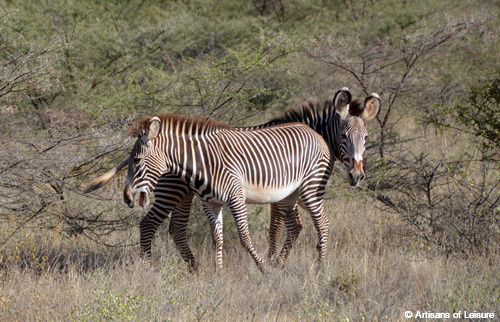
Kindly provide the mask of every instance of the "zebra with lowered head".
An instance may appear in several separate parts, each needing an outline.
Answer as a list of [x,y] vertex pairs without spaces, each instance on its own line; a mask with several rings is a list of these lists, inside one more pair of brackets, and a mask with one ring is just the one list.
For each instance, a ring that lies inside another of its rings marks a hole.
[[284,258],[293,244],[301,227],[296,229],[296,204],[299,197],[310,215],[318,232],[318,243],[319,259],[324,260],[328,236],[328,218],[324,212],[322,205],[325,187],[331,171],[329,148],[320,135],[306,125],[298,123],[279,125],[251,131],[240,131],[213,121],[173,115],[160,115],[149,118],[137,124],[135,133],[138,138],[129,157],[128,172],[124,195],[126,202],[130,202],[136,194],[141,205],[153,190],[162,174],[169,172],[177,174],[188,183],[193,192],[202,200],[205,212],[210,223],[213,239],[215,243],[217,268],[222,269],[222,206],[227,206],[233,215],[242,245],[250,253],[260,270],[264,270],[264,263],[253,247],[248,228],[246,203],[277,203],[287,227],[287,239],[280,255]]

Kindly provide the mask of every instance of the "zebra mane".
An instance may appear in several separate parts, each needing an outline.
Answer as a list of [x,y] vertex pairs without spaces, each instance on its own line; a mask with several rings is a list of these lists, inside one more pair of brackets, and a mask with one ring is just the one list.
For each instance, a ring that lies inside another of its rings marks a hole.
[[130,127],[128,131],[128,135],[136,137],[140,137],[145,133],[147,128],[149,127],[150,121],[153,117],[159,118],[162,124],[181,125],[185,125],[187,129],[188,127],[193,126],[205,133],[209,133],[223,129],[231,129],[232,127],[225,123],[217,121],[213,119],[208,119],[197,116],[176,115],[172,114],[161,114],[143,118],[133,123]]
[[[158,117],[162,124],[168,123],[173,124],[183,124],[187,127],[192,125],[205,133],[211,133],[223,129],[233,129],[233,127],[225,123],[217,121],[213,119],[208,119],[197,116],[193,116],[166,114],[160,114],[143,118],[133,123],[128,130],[128,135],[136,137],[139,137],[146,133],[146,130],[149,126],[150,120],[154,117]],[[298,108],[293,108],[288,110],[281,116],[276,117],[264,124],[268,125],[289,123],[298,122],[311,124],[319,120],[323,120],[334,115],[335,109],[333,101],[333,96],[326,99],[322,105],[317,99],[311,98],[307,100]],[[353,99],[349,105],[349,114],[353,116],[358,116],[363,112],[364,107],[359,99]]]
[[[275,124],[295,122],[313,122],[317,120],[324,120],[324,119],[334,115],[335,109],[333,99],[335,98],[332,96],[325,100],[323,104],[318,100],[314,98],[309,98],[298,108],[293,108],[288,110],[281,116],[274,118],[267,123],[271,124]],[[364,107],[359,99],[353,99],[349,105],[349,114],[353,116],[358,116],[364,111]]]
[[327,114],[334,112],[333,101],[333,97],[326,100],[323,106],[321,104],[318,100],[314,98],[310,98],[305,101],[299,108],[292,108],[288,110],[281,116],[276,117],[267,123],[275,124],[284,123],[299,122],[303,122],[306,120],[314,120],[319,118],[326,113]]

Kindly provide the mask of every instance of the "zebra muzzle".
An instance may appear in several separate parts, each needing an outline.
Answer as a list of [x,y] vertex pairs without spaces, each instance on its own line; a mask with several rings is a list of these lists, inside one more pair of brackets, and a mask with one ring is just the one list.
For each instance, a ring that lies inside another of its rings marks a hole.
[[130,188],[128,184],[126,184],[124,190],[123,195],[124,201],[130,208],[134,208],[135,204],[134,199],[134,195],[131,193]]
[[348,172],[348,176],[351,186],[357,186],[360,182],[364,180],[365,176],[363,164],[363,161],[358,161],[354,160],[354,165],[352,169]]

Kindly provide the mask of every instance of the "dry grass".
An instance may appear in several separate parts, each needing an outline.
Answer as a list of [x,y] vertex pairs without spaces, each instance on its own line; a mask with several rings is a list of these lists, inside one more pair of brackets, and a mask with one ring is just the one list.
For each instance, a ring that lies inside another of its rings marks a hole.
[[[0,321],[109,320],[404,320],[404,312],[493,312],[500,315],[500,235],[497,203],[490,221],[470,232],[486,239],[487,252],[445,255],[436,239],[455,233],[448,213],[439,212],[449,187],[437,184],[433,191],[439,197],[432,208],[421,202],[401,215],[391,214],[365,192],[346,187],[344,170],[334,174],[325,205],[332,225],[326,263],[318,269],[315,259],[316,233],[309,218],[304,214],[305,227],[283,270],[272,268],[263,276],[240,245],[231,216],[225,215],[224,272],[216,273],[208,226],[198,204],[193,211],[188,232],[192,248],[201,265],[199,274],[189,274],[163,224],[153,244],[153,267],[143,264],[139,257],[138,234],[139,212],[128,209],[121,201],[122,176],[93,195],[82,196],[78,187],[81,181],[121,161],[133,142],[123,140],[124,127],[140,113],[177,112],[212,116],[235,125],[259,124],[279,115],[287,105],[295,106],[310,95],[328,96],[337,88],[348,86],[356,97],[365,89],[378,92],[384,101],[380,118],[386,115],[391,97],[396,97],[386,131],[396,137],[386,137],[386,158],[400,163],[413,162],[422,154],[430,165],[460,160],[470,148],[471,137],[420,125],[419,121],[437,104],[445,106],[464,96],[472,84],[498,68],[498,5],[486,1],[436,2],[370,1],[346,2],[344,7],[321,1],[296,1],[288,3],[285,22],[271,12],[265,17],[258,13],[251,2],[227,1],[130,2],[101,4],[83,1],[55,1],[51,5],[30,1],[9,1],[2,15],[2,48],[6,47],[4,89],[1,95],[0,194]],[[266,256],[269,215],[268,207],[251,206],[249,219],[256,250]],[[380,124],[367,122],[370,132],[367,169],[377,167]],[[460,194],[454,185],[449,199],[454,201],[456,223],[470,223],[456,219],[470,195]],[[369,172],[367,181],[397,177],[397,168]],[[463,180],[473,188],[481,177],[473,162]],[[430,243],[418,236],[419,229],[446,228],[432,233]],[[415,209],[423,223],[415,229],[407,220]],[[33,71],[13,82],[8,81],[31,66]],[[439,217],[439,225],[426,222],[429,213]],[[85,233],[101,242],[127,247],[107,247],[86,237]],[[285,52],[301,52],[305,54],[281,56]],[[264,43],[262,55],[255,48]],[[253,109],[241,108],[255,101]],[[498,182],[498,172],[489,181]],[[277,54],[272,64],[266,59]],[[449,39],[435,37],[448,33]],[[403,206],[412,201],[401,198]]]
[[[62,239],[52,231],[32,232],[2,250],[0,316],[1,321],[14,320],[182,320],[317,320],[404,319],[403,314],[406,310],[440,312],[471,311],[499,313],[500,283],[498,256],[465,260],[434,256],[417,243],[413,244],[395,233],[399,224],[396,218],[379,210],[368,200],[347,189],[350,195],[342,196],[339,191],[331,193],[326,205],[331,221],[331,237],[327,261],[319,270],[314,262],[316,235],[309,218],[304,216],[306,226],[284,270],[270,268],[268,275],[261,275],[251,259],[238,244],[232,219],[226,216],[225,270],[218,274],[214,272],[214,255],[211,249],[205,220],[200,213],[196,214],[190,228],[195,254],[202,262],[200,273],[191,276],[164,230],[154,242],[155,261],[152,268],[139,261],[137,247],[119,248],[108,248],[80,239]],[[256,246],[263,255],[267,245],[265,228],[268,217],[266,208],[252,207],[250,224]]]

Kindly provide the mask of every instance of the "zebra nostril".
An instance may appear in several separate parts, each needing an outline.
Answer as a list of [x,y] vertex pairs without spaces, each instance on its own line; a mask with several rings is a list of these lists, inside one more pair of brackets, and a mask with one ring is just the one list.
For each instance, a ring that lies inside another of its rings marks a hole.
[[352,181],[350,182],[354,181],[354,178],[351,172],[349,172],[348,176],[350,181]]
[[365,174],[362,174],[360,177],[360,181],[364,180],[365,178]]

